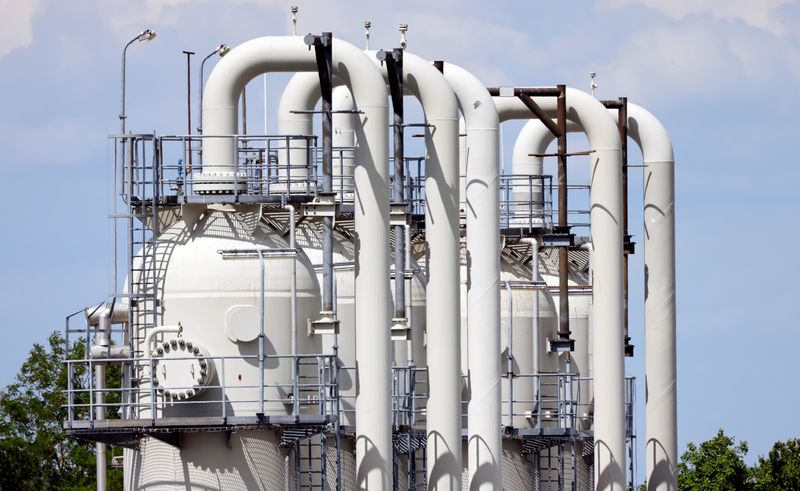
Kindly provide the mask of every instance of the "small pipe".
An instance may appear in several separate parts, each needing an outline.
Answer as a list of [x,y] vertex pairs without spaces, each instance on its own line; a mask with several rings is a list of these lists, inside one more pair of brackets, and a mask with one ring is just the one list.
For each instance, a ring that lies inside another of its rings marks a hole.
[[241,106],[242,104],[241,118],[242,134],[245,135],[247,134],[247,111],[246,90],[247,88],[245,84],[242,89],[241,96]]
[[[291,353],[293,357],[297,355],[297,265],[297,260],[296,255],[292,258],[292,271],[290,307]],[[295,207],[288,203],[285,207],[289,212],[289,227],[290,241],[289,248],[296,251],[296,231],[295,226],[296,214]]]
[[[404,89],[403,78],[403,49],[395,49],[391,54],[387,53],[385,61],[387,66],[387,72],[393,111],[394,174],[393,191],[393,202],[399,204],[404,202],[404,186],[405,182],[404,157],[404,114],[403,93]],[[394,318],[399,319],[406,318],[405,299],[406,295],[403,264],[404,260],[404,250],[405,242],[404,235],[405,229],[402,225],[394,226],[395,240],[395,309]]]
[[153,337],[158,334],[174,332],[180,332],[182,326],[178,325],[172,325],[168,326],[161,326],[151,329],[147,334],[144,340],[145,358],[149,360],[152,356],[152,347],[151,345]]
[[[559,133],[557,138],[558,154],[558,223],[564,233],[568,224],[568,198],[567,175],[567,131],[566,108],[566,89],[564,85],[558,85],[559,93],[557,99],[556,116]],[[559,329],[558,334],[561,339],[570,339],[568,282],[568,251],[567,247],[560,247],[559,252]]]
[[513,293],[509,282],[505,282],[505,285],[507,293],[508,317],[507,325],[508,333],[507,360],[506,375],[509,385],[508,420],[507,427],[514,427],[513,420],[513,355],[512,351],[513,341]]
[[[183,53],[186,54],[187,66],[186,78],[187,80],[187,135],[191,136],[192,133],[191,118],[191,56],[195,54],[194,52],[184,50]],[[190,137],[188,140],[188,153],[186,174],[190,174],[192,170],[192,142]]]
[[[104,365],[95,366],[95,383],[96,387],[95,404],[95,421],[105,420],[104,392],[106,381]],[[96,445],[96,482],[98,490],[105,490],[107,486],[107,447],[105,443],[98,442]]]
[[[259,413],[264,415],[264,372],[265,356],[264,352],[265,334],[265,268],[264,253],[262,249],[258,250],[260,266],[260,287],[259,310],[259,335],[258,354],[259,376]],[[296,392],[293,397],[297,400],[298,395]],[[292,360],[294,366],[294,357]]]
[[[618,124],[620,133],[621,143],[622,177],[622,205],[623,237],[624,245],[630,242],[628,208],[628,164],[627,133],[627,97],[619,98],[620,106],[618,110]],[[629,260],[627,246],[623,251],[623,292],[624,310],[623,314],[624,324],[624,341],[626,349],[630,343],[629,328]]]
[[[540,323],[539,319],[540,315],[539,294],[539,290],[534,288],[533,293],[532,330],[533,334],[533,374],[536,375],[539,373],[539,349]],[[540,281],[539,264],[539,245],[538,238],[523,238],[522,242],[530,244],[531,252],[531,280],[534,282]]]
[[[412,288],[413,276],[406,280],[405,284],[408,293],[405,297],[406,312],[408,323],[408,330],[412,329],[411,321],[413,313]],[[407,223],[404,227],[404,236],[405,242],[404,246],[405,252],[405,271],[411,271],[411,242],[410,227]],[[407,343],[407,358],[409,367],[414,365],[414,359],[413,346],[414,340],[410,339]],[[410,331],[413,339],[413,331]]]

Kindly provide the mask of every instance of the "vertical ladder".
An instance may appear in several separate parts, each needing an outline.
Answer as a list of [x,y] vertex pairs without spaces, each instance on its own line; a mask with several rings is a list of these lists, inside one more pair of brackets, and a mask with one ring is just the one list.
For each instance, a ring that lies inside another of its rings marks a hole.
[[[160,323],[159,280],[166,265],[165,255],[157,247],[159,228],[159,213],[158,204],[160,192],[159,153],[160,140],[153,135],[151,139],[130,136],[124,140],[122,171],[123,196],[128,208],[127,218],[128,292],[130,307],[128,328],[132,351],[132,357],[144,357],[143,341],[148,331]],[[150,377],[149,368],[146,364],[137,364],[132,367],[130,375],[133,387],[146,377]]]
[[327,491],[329,488],[327,481],[327,463],[326,436],[323,432],[318,434],[295,442],[293,448],[295,463],[295,491],[308,490],[323,490]]

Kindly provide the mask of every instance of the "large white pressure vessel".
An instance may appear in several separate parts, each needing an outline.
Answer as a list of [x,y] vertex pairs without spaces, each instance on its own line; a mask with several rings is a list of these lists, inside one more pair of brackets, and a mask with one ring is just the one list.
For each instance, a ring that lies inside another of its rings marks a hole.
[[[264,224],[259,212],[237,213],[225,207],[216,211],[208,208],[190,228],[181,220],[168,228],[158,237],[155,254],[149,248],[135,260],[135,268],[156,272],[155,277],[138,275],[134,281],[151,283],[154,278],[159,289],[159,321],[164,326],[182,326],[182,333],[167,332],[154,338],[153,347],[177,339],[204,348],[206,362],[214,365],[213,376],[204,392],[184,400],[157,395],[156,415],[150,411],[150,395],[164,390],[163,382],[153,390],[148,366],[144,362],[137,373],[144,374],[139,391],[137,416],[141,418],[223,416],[254,416],[259,412],[259,364],[257,359],[262,280],[259,255],[223,254],[223,251],[263,250],[265,322],[264,413],[269,416],[292,414],[292,377],[291,360],[272,357],[291,354],[291,311],[292,263],[296,261],[297,316],[296,344],[299,355],[321,353],[321,339],[308,336],[305,328],[306,320],[318,313],[320,302],[319,285],[311,263],[302,251],[295,256],[269,252],[288,247],[288,237]],[[126,460],[126,487],[130,489],[157,487],[161,489],[213,488],[218,489],[271,489],[281,475],[286,450],[279,446],[279,439],[275,431],[248,431],[231,433],[183,434],[180,449],[151,438],[143,439],[139,452],[129,451]],[[166,372],[166,381],[179,366],[163,362],[155,367],[158,373]],[[145,352],[145,331],[135,332],[138,351]],[[317,405],[303,403],[301,413],[317,412]],[[301,390],[299,396],[301,402],[309,396]]]

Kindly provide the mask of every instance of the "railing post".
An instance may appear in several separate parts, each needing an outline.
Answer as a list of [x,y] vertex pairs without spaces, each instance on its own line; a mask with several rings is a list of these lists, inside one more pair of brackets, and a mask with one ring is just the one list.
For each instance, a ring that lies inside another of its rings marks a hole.
[[219,387],[220,393],[221,412],[222,416],[224,422],[227,422],[226,406],[225,395],[225,380],[226,382],[225,373],[225,364],[226,358],[222,357],[221,360],[221,366],[220,383]]

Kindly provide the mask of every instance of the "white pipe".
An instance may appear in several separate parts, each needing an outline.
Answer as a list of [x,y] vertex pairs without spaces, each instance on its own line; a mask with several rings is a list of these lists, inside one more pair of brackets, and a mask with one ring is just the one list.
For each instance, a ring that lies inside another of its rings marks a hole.
[[154,336],[158,334],[179,332],[181,330],[181,326],[175,325],[171,325],[169,326],[160,326],[149,330],[144,340],[144,349],[145,359],[150,359],[152,356],[152,340]]
[[[645,355],[647,388],[646,411],[647,480],[649,489],[677,490],[677,426],[675,284],[674,185],[674,156],[671,141],[663,125],[650,113],[643,108],[628,102],[627,133],[637,144],[642,152],[645,167],[644,210],[645,229],[644,240],[646,277],[645,322]],[[541,157],[529,157],[526,153],[544,153],[554,137],[538,120],[531,120],[524,127],[515,146],[515,174],[525,172],[525,167],[516,163],[528,159],[541,161]],[[589,284],[593,283],[593,268],[594,258],[592,243],[586,245],[590,257]],[[570,124],[567,131],[581,131],[580,125]]]
[[[105,395],[103,390],[106,384],[105,366],[101,365],[95,367],[95,402],[96,406],[95,411],[95,420],[105,420],[105,413],[106,409],[104,405]],[[107,447],[106,443],[96,442],[96,489],[99,491],[105,491],[107,487]]]
[[[412,285],[414,279],[412,274],[411,278],[405,279],[407,295],[405,296],[406,306],[406,312],[409,332],[414,332],[413,317]],[[411,228],[407,223],[404,227],[404,249],[405,254],[404,261],[404,271],[410,271],[412,267],[411,254]],[[411,336],[407,343],[407,362],[408,366],[414,366],[415,362],[414,353],[414,343],[417,341]]]
[[[471,73],[456,65],[444,63],[443,74],[456,96],[463,118],[466,137],[464,148],[465,181],[466,242],[469,266],[467,292],[467,320],[470,399],[468,407],[468,462],[470,489],[502,489],[501,391],[500,334],[500,283],[499,192],[500,152],[498,115],[491,97],[483,84]],[[513,295],[509,290],[509,303]]]
[[[318,72],[301,72],[294,75],[290,80],[280,99],[278,109],[278,135],[313,136],[313,110],[321,97]],[[294,180],[306,179],[309,154],[307,140],[303,139],[290,139],[282,144],[278,153],[278,175],[282,179],[288,175]],[[287,166],[290,162],[292,167],[287,173]],[[288,149],[284,146],[288,145]]]
[[638,105],[627,103],[628,134],[642,150],[644,166],[644,210],[645,298],[645,353],[647,394],[646,401],[646,444],[648,489],[673,491],[677,489],[677,474],[676,467],[678,455],[677,440],[676,351],[675,256],[674,163],[672,144],[664,127],[653,115]]
[[[426,161],[426,188],[429,259],[427,294],[426,303],[440,308],[426,310],[426,323],[441,326],[434,332],[429,330],[427,340],[429,350],[436,351],[437,357],[429,362],[429,391],[431,395],[427,408],[427,421],[431,433],[430,448],[438,450],[428,454],[428,475],[439,476],[435,483],[430,482],[431,487],[444,489],[461,487],[461,425],[452,415],[460,413],[460,387],[451,383],[460,378],[460,352],[459,299],[448,294],[458,282],[459,274],[458,171],[457,148],[457,103],[441,74],[421,58],[404,52],[404,87],[419,99],[431,128],[426,128],[426,142],[428,157]],[[291,128],[295,134],[312,134],[311,125],[297,114],[289,114],[291,110],[306,110],[314,107],[319,97],[318,78],[312,79],[311,74],[297,74],[290,81],[281,98],[279,121],[285,121],[279,129],[280,134]],[[357,428],[362,426],[357,413]],[[385,68],[380,71],[386,77]]]
[[[352,176],[355,163],[352,148],[356,145],[355,128],[359,121],[357,115],[353,113],[339,113],[335,112],[332,116],[332,124],[333,132],[332,136],[333,156],[332,172],[333,176],[333,190],[352,194],[353,189]],[[353,99],[347,87],[340,86],[333,88],[332,99],[332,107],[334,111],[351,111],[355,110]],[[343,194],[342,199],[346,198]]]
[[[540,329],[539,320],[540,312],[539,300],[540,290],[534,288],[533,293],[533,307],[532,320],[533,342],[533,374],[536,375],[540,372],[539,359],[539,341]],[[535,282],[541,281],[539,269],[539,240],[535,237],[523,238],[522,242],[530,244],[531,253],[531,280]]]
[[[385,83],[372,62],[359,48],[337,38],[333,43],[332,74],[348,87],[359,110],[360,122],[356,129],[356,141],[354,180],[356,192],[355,205],[355,232],[359,239],[359,246],[356,252],[355,305],[357,379],[360,388],[356,400],[357,433],[356,438],[356,464],[357,484],[360,488],[389,489],[391,481],[392,441],[391,437],[390,316],[389,259],[387,240],[389,226],[388,167],[388,96]],[[262,37],[247,42],[234,49],[216,65],[208,80],[204,97],[204,115],[207,135],[233,135],[237,128],[237,97],[246,82],[262,73],[278,71],[316,71],[315,54],[299,37]],[[208,138],[204,168],[213,174],[212,179],[229,181],[235,170],[233,140],[225,138]],[[230,185],[215,183],[209,190],[232,191]]]
[[[429,488],[441,490],[461,489],[462,456],[461,420],[461,384],[457,383],[461,378],[460,361],[460,299],[457,293],[460,275],[458,132],[458,104],[452,90],[440,72],[422,58],[405,51],[403,55],[403,86],[418,98],[425,115],[426,171],[425,178],[427,263],[426,305],[437,307],[426,309],[426,326],[435,326],[427,331],[428,352],[436,354],[428,358],[428,375],[429,397],[427,405],[427,470]],[[381,73],[387,78],[385,67],[381,67]]]
[[[544,154],[555,137],[538,119],[531,119],[523,126],[518,135],[513,148],[512,159],[512,175],[539,176],[543,175],[543,168]],[[543,198],[543,186],[541,181],[533,181],[532,186],[521,180],[515,180],[512,190],[514,202],[526,212],[536,213],[541,211],[537,205],[541,203]],[[567,124],[568,131],[580,131],[580,127],[568,119]],[[519,219],[516,223],[510,224],[525,227],[530,226],[530,221]],[[533,203],[531,209],[521,203]]]
[[[625,422],[624,386],[623,317],[621,155],[621,144],[616,122],[599,101],[579,90],[567,88],[566,99],[568,118],[581,125],[586,133],[592,153],[590,157],[592,242],[595,248],[594,292],[593,315],[597,328],[594,335],[595,439],[594,466],[596,490],[622,490],[626,487]],[[495,101],[501,121],[512,119],[531,119],[531,112],[517,97],[495,97]],[[552,117],[556,116],[556,97],[534,97],[535,102]]]
[[[291,348],[292,357],[297,355],[297,257],[296,255],[291,259],[293,260],[291,274],[290,322]],[[296,211],[294,205],[288,204],[284,208],[289,211],[289,229],[290,239],[289,248],[296,252],[296,233],[295,229],[296,217]],[[295,365],[293,362],[292,366],[294,371]]]

